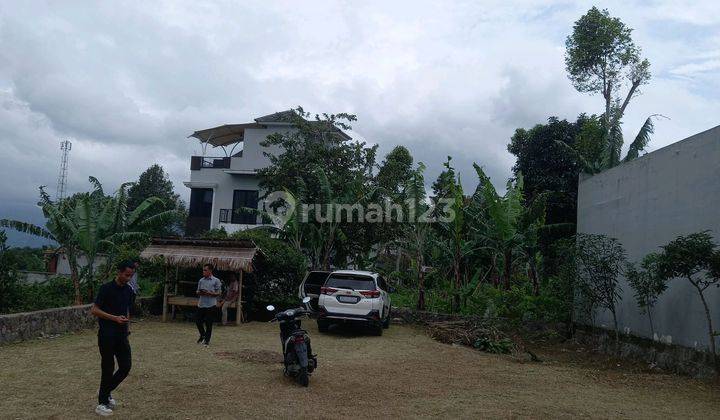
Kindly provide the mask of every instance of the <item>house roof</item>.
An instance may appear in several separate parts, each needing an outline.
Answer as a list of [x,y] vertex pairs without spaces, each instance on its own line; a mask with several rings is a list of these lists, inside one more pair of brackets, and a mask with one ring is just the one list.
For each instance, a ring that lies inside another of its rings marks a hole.
[[[201,142],[210,144],[215,147],[226,146],[243,140],[245,130],[249,128],[265,128],[267,124],[278,123],[287,125],[291,125],[297,116],[296,110],[287,110],[263,116],[256,118],[253,123],[235,124],[227,124],[194,132],[188,138],[192,137],[200,140]],[[344,137],[349,140],[351,137],[347,133],[334,126],[332,128],[338,131]]]
[[260,117],[256,118],[254,121],[258,123],[271,123],[275,122],[286,123],[292,123],[297,114],[294,110],[285,110],[287,111],[282,111]]
[[196,131],[188,137],[194,137],[205,143],[208,143],[215,147],[229,145],[243,140],[245,129],[250,128],[263,128],[262,125],[255,123],[247,123],[243,124],[228,124],[202,130]]
[[167,238],[153,238],[151,245],[141,252],[140,256],[145,259],[164,258],[165,263],[170,266],[193,267],[203,264],[212,264],[216,269],[226,271],[236,271],[253,272],[253,259],[259,254],[263,254],[253,241],[243,240],[221,239]]

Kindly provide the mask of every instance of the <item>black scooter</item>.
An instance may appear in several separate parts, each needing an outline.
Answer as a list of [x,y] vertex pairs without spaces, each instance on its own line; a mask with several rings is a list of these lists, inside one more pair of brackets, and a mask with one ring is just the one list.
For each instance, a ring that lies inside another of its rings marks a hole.
[[[312,354],[310,338],[307,332],[301,328],[301,322],[300,318],[309,314],[309,311],[301,307],[278,312],[270,322],[278,322],[280,327],[280,335],[284,361],[284,371],[285,375],[292,377],[301,385],[307,387],[309,384],[309,375],[317,368],[317,356]],[[269,311],[275,311],[274,306],[268,305],[266,309]],[[311,298],[307,297],[302,300],[305,304],[309,302]]]

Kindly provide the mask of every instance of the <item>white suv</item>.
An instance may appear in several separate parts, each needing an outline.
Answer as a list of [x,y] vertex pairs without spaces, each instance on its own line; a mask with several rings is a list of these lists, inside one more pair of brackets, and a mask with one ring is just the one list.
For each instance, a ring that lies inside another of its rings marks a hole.
[[318,317],[317,323],[319,331],[326,332],[332,323],[360,323],[371,326],[373,331],[377,335],[381,335],[384,328],[388,328],[390,323],[391,302],[389,294],[390,290],[382,276],[374,272],[351,270],[338,270],[330,273],[322,272],[312,272],[308,274],[300,287],[300,297],[303,298],[308,295],[315,295],[316,284],[312,284],[319,278],[327,276],[319,291],[317,306],[310,309],[316,310]]

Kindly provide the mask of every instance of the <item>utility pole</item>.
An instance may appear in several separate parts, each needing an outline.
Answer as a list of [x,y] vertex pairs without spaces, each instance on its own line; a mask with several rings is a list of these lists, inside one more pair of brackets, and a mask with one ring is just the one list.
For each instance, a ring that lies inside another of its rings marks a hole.
[[61,156],[60,170],[57,181],[56,200],[58,202],[65,198],[67,176],[69,152],[70,152],[72,145],[71,141],[65,140],[60,142]]

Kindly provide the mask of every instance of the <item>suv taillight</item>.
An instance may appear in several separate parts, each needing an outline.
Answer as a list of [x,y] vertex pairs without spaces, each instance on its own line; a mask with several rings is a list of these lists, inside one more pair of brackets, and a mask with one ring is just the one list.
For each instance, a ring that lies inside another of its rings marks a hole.
[[333,293],[337,292],[337,289],[329,287],[321,287],[321,294],[330,295],[335,294]]
[[380,297],[380,292],[376,290],[374,291],[360,291],[359,293],[366,297],[371,298],[376,298]]

